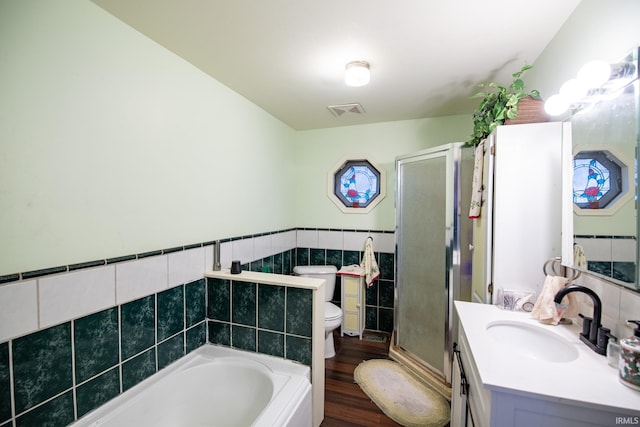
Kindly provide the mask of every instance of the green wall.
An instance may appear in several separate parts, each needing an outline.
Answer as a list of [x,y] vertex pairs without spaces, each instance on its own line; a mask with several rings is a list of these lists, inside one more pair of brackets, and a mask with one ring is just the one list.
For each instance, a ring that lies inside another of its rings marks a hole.
[[295,131],[250,102],[86,0],[44,1],[0,1],[0,256],[0,275],[206,241],[211,239],[289,228],[295,224],[290,193]]
[[[465,141],[471,133],[472,127],[470,114],[450,117],[425,119],[297,132],[296,137],[296,217],[298,226],[317,227],[395,229],[395,212],[393,204],[394,184],[394,160],[397,156],[451,142]],[[539,89],[545,99],[557,92],[563,82],[575,75],[580,66],[592,59],[616,60],[640,42],[640,3],[636,0],[616,0],[608,3],[598,0],[583,0],[559,32],[534,63],[534,68],[525,75],[527,87]],[[335,168],[342,159],[367,157],[384,167],[387,173],[387,198],[368,214],[342,214],[327,197],[327,173]]]
[[[607,2],[596,0],[583,0],[551,42],[535,62],[535,67],[526,74],[527,86],[539,89],[545,99],[558,92],[560,86],[567,80],[574,77],[581,66],[591,60],[600,59],[613,63],[622,58],[633,48],[640,44],[640,3],[636,0],[618,0]],[[574,215],[574,230],[576,234],[625,235],[636,235],[636,210],[633,197],[625,204],[611,215]],[[591,131],[591,137],[587,140],[577,134],[573,142],[589,148],[606,148],[608,143],[614,142],[601,127],[595,127],[598,131]],[[628,165],[633,166],[635,140],[625,140],[624,146],[617,144],[615,150],[622,153]]]
[[[448,143],[465,141],[471,132],[471,118],[466,115],[448,117],[380,123],[368,125],[342,127],[296,132],[296,184],[295,209],[297,225],[305,227],[343,228],[395,230],[394,186],[395,178],[394,163],[397,156]],[[368,214],[344,213],[328,198],[328,174],[335,172],[344,160],[366,158],[371,160],[386,171],[386,198]]]
[[636,0],[614,0],[610,1],[594,0],[582,0],[578,6],[546,48],[536,60],[532,69],[525,74],[525,80],[528,87],[539,89],[544,100],[558,92],[560,86],[567,80],[575,76],[579,68],[588,61],[599,59],[614,62],[622,57],[631,49],[640,43],[640,3]]
[[[393,165],[396,156],[447,143],[465,140],[471,131],[471,119],[466,115],[297,132],[87,0],[47,2],[0,0],[0,231],[0,275],[135,253],[220,238],[297,227],[345,228],[394,230],[395,226]],[[615,59],[639,41],[640,2],[633,0],[584,0],[527,75],[528,86],[538,88],[547,98],[589,58]],[[383,166],[387,173],[387,197],[367,215],[342,213],[327,197],[327,174],[343,159],[364,156]]]

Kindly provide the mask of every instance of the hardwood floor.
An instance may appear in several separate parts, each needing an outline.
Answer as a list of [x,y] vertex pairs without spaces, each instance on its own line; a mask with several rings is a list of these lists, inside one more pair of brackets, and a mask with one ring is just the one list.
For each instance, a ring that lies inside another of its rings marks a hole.
[[400,426],[398,424],[386,416],[369,398],[354,381],[353,374],[355,368],[361,361],[377,358],[388,359],[389,336],[384,343],[361,340],[357,337],[343,336],[334,332],[336,357],[325,360],[325,417],[320,427],[355,427]]

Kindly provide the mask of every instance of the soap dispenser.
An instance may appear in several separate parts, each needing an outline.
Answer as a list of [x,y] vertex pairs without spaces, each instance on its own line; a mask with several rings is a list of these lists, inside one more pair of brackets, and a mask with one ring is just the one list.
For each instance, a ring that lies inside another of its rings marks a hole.
[[607,346],[606,355],[608,363],[612,368],[619,369],[620,351],[620,345],[616,337],[610,334],[611,333],[607,334],[608,339],[609,338]]
[[621,349],[619,365],[619,380],[625,385],[636,390],[640,390],[640,320],[628,320],[627,322],[631,324],[635,324],[634,335],[628,338],[619,340]]

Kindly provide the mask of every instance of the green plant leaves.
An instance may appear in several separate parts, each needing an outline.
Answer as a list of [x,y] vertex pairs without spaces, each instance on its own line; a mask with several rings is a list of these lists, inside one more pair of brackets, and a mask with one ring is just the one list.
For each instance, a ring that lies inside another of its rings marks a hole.
[[515,119],[517,116],[519,110],[517,104],[516,105],[509,109],[506,114],[506,118],[511,119]]
[[533,67],[532,65],[525,65],[518,71],[512,74],[513,80],[508,88],[495,82],[483,83],[478,84],[478,87],[486,89],[485,91],[474,94],[471,98],[478,98],[482,100],[473,115],[473,133],[467,143],[469,145],[475,146],[488,136],[496,127],[503,124],[506,119],[514,119],[517,115],[519,110],[518,105],[519,101],[527,96],[540,100],[540,94],[538,90],[526,91],[524,82],[521,77],[525,72]]
[[514,79],[518,79],[528,70],[534,67],[532,66],[534,65],[524,65],[521,69],[521,70],[517,72],[512,74],[512,76]]
[[510,86],[510,89],[515,92],[519,92],[524,91],[524,83],[522,79],[515,79]]

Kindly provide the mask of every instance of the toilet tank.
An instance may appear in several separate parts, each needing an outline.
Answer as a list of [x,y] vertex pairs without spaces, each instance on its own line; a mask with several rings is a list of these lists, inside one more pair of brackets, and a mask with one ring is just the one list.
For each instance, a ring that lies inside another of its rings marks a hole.
[[325,286],[325,301],[331,301],[334,293],[337,268],[332,265],[316,265],[312,266],[295,266],[293,270],[294,274],[298,276],[316,278],[323,279],[326,281]]

